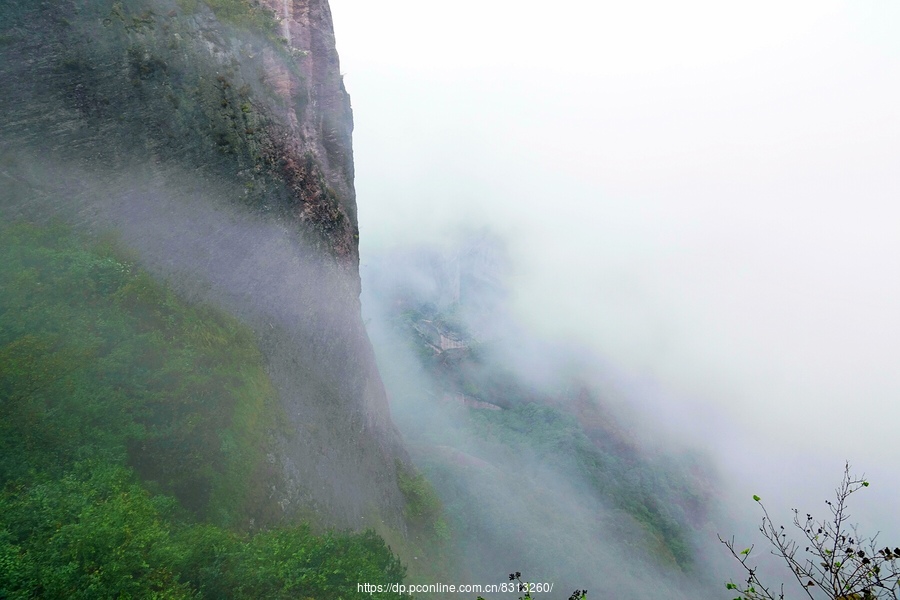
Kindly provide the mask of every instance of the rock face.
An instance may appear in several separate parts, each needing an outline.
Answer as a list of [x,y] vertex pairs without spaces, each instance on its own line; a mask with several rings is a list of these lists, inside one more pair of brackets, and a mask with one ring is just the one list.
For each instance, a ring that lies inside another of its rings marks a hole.
[[299,201],[299,218],[315,224],[327,232],[330,243],[338,256],[348,259],[354,269],[358,269],[358,230],[356,216],[353,164],[351,147],[352,115],[349,98],[344,88],[340,72],[329,6],[325,0],[264,0],[263,4],[280,20],[279,30],[299,68],[300,77],[270,55],[264,67],[272,78],[271,85],[286,107],[298,101],[305,103],[308,109],[298,113],[291,109],[280,111],[288,130],[278,141],[284,160],[281,173]]
[[381,521],[402,530],[404,498],[397,485],[397,465],[408,460],[394,425],[359,310],[358,236],[351,141],[352,113],[340,74],[329,8],[325,0],[95,0],[3,0],[0,11],[0,219],[65,219],[91,234],[114,230],[144,265],[186,297],[222,306],[255,328],[284,408],[284,428],[271,434],[269,499],[278,509],[268,519],[308,517],[320,524],[355,528]]

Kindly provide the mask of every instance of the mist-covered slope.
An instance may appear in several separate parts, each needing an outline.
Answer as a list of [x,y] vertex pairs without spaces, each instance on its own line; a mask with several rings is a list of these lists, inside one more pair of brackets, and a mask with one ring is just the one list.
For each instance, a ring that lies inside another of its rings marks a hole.
[[[270,522],[307,518],[317,524],[356,528],[377,524],[404,531],[404,498],[397,484],[397,465],[407,460],[389,417],[386,399],[360,315],[356,214],[351,143],[352,117],[340,76],[327,2],[312,0],[267,5],[239,0],[132,0],[89,2],[67,0],[39,3],[11,0],[0,6],[0,217],[6,223],[28,222],[39,229],[57,221],[73,226],[78,236],[115,238],[137,266],[181,300],[222,310],[249,327],[279,414],[266,413],[265,452],[266,483],[253,510],[233,517],[240,523],[264,508]],[[155,466],[133,452],[132,463],[150,479],[189,449],[167,448]],[[34,332],[4,332],[4,344],[17,344]],[[2,284],[16,287],[14,272]],[[156,334],[166,343],[165,322]],[[226,468],[210,459],[207,469]],[[212,391],[209,402],[222,401]]]
[[532,582],[554,582],[563,590],[586,587],[599,597],[644,598],[663,590],[672,598],[714,597],[715,585],[706,561],[711,546],[710,517],[716,511],[715,473],[706,456],[681,444],[653,445],[637,431],[646,417],[627,413],[630,391],[613,369],[577,346],[547,341],[521,325],[511,314],[507,289],[511,266],[501,240],[483,231],[442,246],[440,242],[395,248],[367,256],[363,270],[365,314],[396,419],[414,459],[432,483],[445,512],[432,526],[459,558],[462,569],[473,581],[488,581],[511,571],[520,571]]
[[[604,407],[592,380],[557,370],[568,363],[531,360],[557,351],[517,331],[503,316],[503,289],[491,278],[498,256],[492,249],[467,255],[468,265],[436,280],[414,274],[412,287],[395,294],[389,277],[382,298],[391,305],[373,326],[409,446],[431,481],[415,471],[394,422],[362,317],[349,100],[343,88],[326,1],[124,0],[30,2],[11,0],[0,4],[0,325],[0,449],[0,534],[1,596],[111,597],[165,594],[171,597],[354,597],[353,582],[396,582],[404,570],[382,539],[405,551],[415,576],[440,575],[443,580],[493,580],[514,569],[573,587],[609,582],[636,598],[668,579],[690,596],[696,559],[690,528],[702,525],[707,498],[702,467],[647,453]],[[318,535],[327,527],[382,534]],[[410,275],[403,260],[389,260],[394,277]]]
[[335,598],[352,596],[357,578],[400,580],[404,568],[374,532],[352,535],[315,535],[308,525],[288,524],[272,487],[281,478],[271,458],[278,434],[287,435],[287,422],[250,329],[219,309],[186,302],[147,275],[114,241],[88,242],[65,226],[0,225],[0,527],[0,598]]

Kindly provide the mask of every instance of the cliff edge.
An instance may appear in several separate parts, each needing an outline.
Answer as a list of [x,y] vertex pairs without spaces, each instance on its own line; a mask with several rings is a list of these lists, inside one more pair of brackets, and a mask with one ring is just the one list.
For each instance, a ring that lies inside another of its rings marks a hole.
[[320,525],[356,528],[382,523],[403,531],[405,499],[398,486],[398,467],[409,462],[394,425],[359,310],[358,231],[353,174],[351,105],[341,79],[329,8],[326,0],[156,0],[44,1],[6,0],[0,7],[0,215],[6,221],[52,222],[62,220],[91,236],[114,234],[144,268],[187,300],[221,307],[252,328],[280,401],[281,425],[269,432],[264,470],[267,502],[252,509],[253,517],[271,522],[307,518]]

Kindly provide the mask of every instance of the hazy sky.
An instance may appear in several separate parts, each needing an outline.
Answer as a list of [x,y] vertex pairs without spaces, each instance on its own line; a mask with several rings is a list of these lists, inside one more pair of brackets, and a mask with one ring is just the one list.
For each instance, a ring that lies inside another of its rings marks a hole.
[[342,67],[354,107],[357,181],[363,260],[367,249],[438,233],[459,222],[491,226],[509,237],[516,265],[517,308],[527,321],[547,332],[578,336],[625,369],[654,379],[696,405],[689,422],[736,422],[762,444],[777,438],[799,454],[819,456],[830,480],[837,480],[845,457],[874,477],[895,478],[900,456],[900,82],[900,5],[897,1],[626,2],[471,0],[440,3],[405,0],[331,0]]

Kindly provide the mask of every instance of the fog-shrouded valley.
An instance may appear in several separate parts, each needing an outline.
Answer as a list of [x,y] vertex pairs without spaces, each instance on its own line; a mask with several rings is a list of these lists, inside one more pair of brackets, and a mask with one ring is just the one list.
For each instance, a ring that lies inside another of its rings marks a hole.
[[0,598],[569,598],[852,599],[900,597],[898,402],[900,347],[899,194],[900,10],[891,2],[629,3],[460,1],[448,6],[401,0],[1,0],[0,25]]

